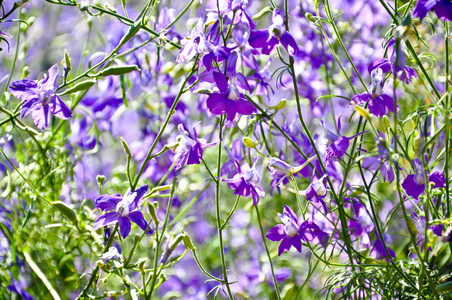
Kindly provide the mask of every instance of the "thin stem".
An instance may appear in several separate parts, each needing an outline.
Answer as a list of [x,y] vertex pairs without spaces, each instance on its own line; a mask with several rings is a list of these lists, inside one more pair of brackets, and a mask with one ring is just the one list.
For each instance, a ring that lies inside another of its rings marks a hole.
[[281,300],[281,298],[278,285],[275,274],[274,269],[274,268],[270,253],[267,246],[263,229],[259,211],[257,205],[254,205],[254,207],[256,211],[258,221],[260,230],[262,237],[264,246],[266,250],[267,256],[268,257],[271,269],[272,276],[275,288],[275,291],[278,299]]
[[[226,265],[224,248],[221,219],[220,212],[220,182],[218,179],[216,182],[216,190],[215,201],[217,224],[218,232],[220,248],[221,261],[224,279],[229,299],[233,299],[232,291],[231,291],[227,274],[227,269]],[[218,146],[217,169],[217,177],[220,177],[221,166],[222,146],[223,132],[223,128],[225,119],[224,115],[220,117],[219,132],[219,141]]]

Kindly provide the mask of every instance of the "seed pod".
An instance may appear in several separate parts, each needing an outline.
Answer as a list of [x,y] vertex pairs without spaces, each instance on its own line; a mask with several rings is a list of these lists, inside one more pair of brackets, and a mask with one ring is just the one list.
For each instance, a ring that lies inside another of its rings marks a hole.
[[73,93],[84,90],[86,90],[93,86],[96,82],[95,78],[91,80],[89,80],[81,82],[77,84],[71,88],[68,89],[64,92],[61,95]]
[[97,74],[94,76],[105,76],[118,75],[122,75],[135,71],[142,71],[135,65],[126,65],[122,66],[113,66],[105,69],[101,71]]

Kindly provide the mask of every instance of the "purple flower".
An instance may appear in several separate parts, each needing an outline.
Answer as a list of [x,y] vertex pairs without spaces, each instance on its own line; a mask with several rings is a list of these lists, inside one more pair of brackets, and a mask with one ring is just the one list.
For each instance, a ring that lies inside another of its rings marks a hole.
[[129,189],[122,198],[120,194],[110,195],[105,194],[96,199],[96,207],[103,211],[111,211],[99,217],[95,222],[92,229],[96,230],[103,226],[106,226],[118,222],[121,235],[125,238],[128,236],[131,230],[131,221],[138,225],[143,231],[147,230],[146,234],[152,234],[153,230],[149,228],[147,223],[141,211],[134,211],[142,198],[148,190],[148,186],[144,185],[133,192]]
[[[374,61],[368,66],[368,71],[370,75],[373,71],[381,67],[383,73],[387,73],[391,71],[394,75],[395,71],[396,59],[397,61],[397,76],[399,80],[403,81],[407,84],[409,84],[412,78],[418,78],[416,71],[412,68],[406,65],[406,57],[402,49],[403,40],[398,47],[399,48],[393,47],[393,51],[389,59],[383,58],[378,59]],[[393,39],[388,42],[388,48],[395,44],[395,40]]]
[[196,129],[199,123],[193,128],[193,133],[189,133],[188,137],[185,133],[183,125],[179,123],[178,128],[182,135],[180,140],[179,145],[176,149],[176,154],[174,157],[175,166],[175,170],[182,168],[186,164],[190,165],[193,164],[200,164],[202,159],[203,149],[209,147],[216,145],[219,142],[215,142],[206,144],[198,140]]
[[299,48],[291,34],[287,32],[284,24],[285,16],[283,11],[279,9],[274,9],[272,17],[272,23],[270,27],[266,30],[251,31],[249,41],[250,46],[254,48],[262,48],[262,53],[267,55],[280,43],[287,51],[291,55],[297,55],[299,52]]
[[341,127],[341,123],[340,118],[341,120],[342,112],[338,118],[338,132],[339,136],[327,129],[323,121],[321,123],[325,129],[324,137],[327,142],[328,147],[326,149],[325,155],[325,159],[328,163],[333,157],[340,158],[345,154],[348,149],[350,140],[369,131],[360,132],[350,137],[347,137],[340,135]]
[[421,21],[426,16],[428,12],[434,10],[439,19],[443,21],[452,21],[452,2],[449,0],[419,0],[416,5],[413,11],[413,17],[419,17]]
[[[413,159],[413,165],[415,173],[407,176],[402,184],[402,186],[405,190],[407,194],[417,200],[420,194],[424,193],[425,187],[425,181],[426,183],[424,171],[422,164],[419,159]],[[429,182],[433,182],[435,188],[445,188],[445,180],[444,175],[439,172],[433,172],[429,177]]]
[[121,260],[122,256],[121,254],[115,246],[112,246],[109,250],[100,257],[101,261],[104,263],[108,262],[109,260],[118,259],[116,260]]
[[20,116],[22,118],[32,113],[32,115],[34,122],[39,129],[43,131],[49,124],[52,114],[61,119],[66,120],[72,117],[72,113],[70,109],[56,94],[57,87],[56,82],[59,71],[58,65],[56,64],[50,68],[47,75],[44,80],[38,82],[31,80],[25,79],[13,82],[10,86],[13,95],[23,101]]
[[[251,89],[243,74],[236,72],[237,52],[233,51],[229,57],[226,72],[226,76],[220,72],[214,71],[211,73],[214,81],[219,89],[219,93],[212,93],[208,98],[206,103],[210,112],[215,115],[227,114],[227,119],[230,121],[234,120],[237,113],[244,115],[249,115],[253,113],[255,109],[254,105],[248,101],[238,88],[251,91]],[[206,80],[209,80],[209,73],[204,73],[199,76],[202,77]]]
[[321,230],[316,224],[309,220],[303,222],[301,218],[297,218],[296,214],[285,204],[283,214],[277,213],[283,223],[276,226],[270,229],[266,237],[272,241],[281,241],[278,252],[279,257],[284,252],[289,250],[293,246],[297,251],[301,253],[302,247],[302,241],[313,241],[316,237],[323,245],[326,241],[326,239],[329,235]]
[[388,95],[381,93],[382,88],[383,76],[383,72],[382,68],[378,68],[373,70],[371,74],[371,78],[370,93],[366,93],[355,95],[352,99],[356,104],[360,104],[368,102],[368,107],[370,112],[378,117],[382,117],[390,112],[388,111],[394,112],[394,102],[393,98]]
[[307,166],[312,160],[316,158],[316,156],[314,156],[310,158],[300,166],[294,167],[278,158],[274,157],[270,157],[268,160],[268,169],[270,172],[273,178],[272,183],[272,187],[273,185],[273,181],[275,181],[275,186],[276,186],[285,178],[299,172]]
[[251,168],[245,172],[242,172],[240,165],[236,160],[232,159],[235,164],[237,168],[238,172],[232,179],[219,179],[230,184],[231,187],[235,190],[234,193],[236,195],[240,195],[246,197],[252,194],[253,204],[257,205],[259,201],[259,198],[264,198],[265,192],[260,188],[256,186],[260,179],[259,175],[255,167],[258,159],[259,158],[255,156],[253,164]]

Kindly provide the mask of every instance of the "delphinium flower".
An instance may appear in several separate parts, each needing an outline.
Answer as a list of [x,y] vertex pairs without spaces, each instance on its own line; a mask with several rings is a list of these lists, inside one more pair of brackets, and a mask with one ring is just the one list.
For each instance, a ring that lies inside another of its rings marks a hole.
[[[214,81],[219,89],[219,92],[210,94],[206,103],[209,110],[212,114],[217,115],[226,114],[229,121],[233,121],[237,113],[244,115],[249,115],[253,113],[255,109],[254,105],[247,100],[240,90],[241,89],[251,92],[251,89],[245,77],[240,72],[236,72],[237,52],[233,51],[229,56],[226,71],[226,76],[222,73],[215,71],[211,73]],[[210,75],[207,73],[204,74],[205,81],[209,80]]]
[[[403,182],[402,186],[405,190],[407,194],[417,200],[420,195],[425,191],[425,184],[426,180],[422,163],[421,164],[420,160],[417,158],[412,161],[413,162],[413,166],[415,173],[407,176]],[[445,183],[446,183],[444,175],[438,171],[431,174],[428,178],[429,182],[433,182],[435,188],[442,188],[446,187]]]
[[353,96],[352,101],[356,104],[362,104],[368,102],[368,107],[370,112],[378,117],[382,117],[390,112],[388,111],[394,112],[394,101],[392,97],[386,94],[382,94],[383,72],[382,68],[377,68],[372,71],[371,76],[371,84],[369,89],[369,93],[365,93]]
[[391,39],[386,47],[392,47],[393,51],[389,59],[383,58],[378,59],[374,61],[368,66],[368,71],[370,75],[373,71],[381,67],[383,73],[387,73],[391,71],[394,75],[396,63],[397,65],[397,78],[407,84],[411,82],[412,78],[416,78],[418,77],[416,72],[413,68],[406,65],[406,56],[402,49],[403,49],[404,42],[402,41],[398,47],[394,46],[396,42],[394,39]]
[[93,225],[93,229],[96,230],[104,226],[116,223],[119,223],[120,232],[123,238],[126,238],[129,234],[131,230],[131,221],[138,225],[147,234],[152,234],[153,230],[148,228],[148,224],[144,218],[143,214],[138,210],[134,211],[138,206],[140,201],[148,190],[148,186],[146,184],[134,191],[128,190],[122,198],[120,194],[111,195],[105,194],[95,200],[96,207],[103,211],[108,212],[97,219]]
[[123,257],[122,256],[121,254],[115,246],[113,246],[99,258],[104,263],[108,262],[108,261],[116,259],[119,260]]
[[235,164],[237,168],[238,173],[234,177],[230,179],[221,179],[222,181],[230,184],[230,187],[234,189],[234,195],[240,195],[246,197],[252,195],[253,202],[254,206],[258,204],[260,198],[264,198],[265,193],[260,187],[256,186],[260,179],[259,173],[257,171],[255,167],[259,157],[255,157],[252,167],[243,173],[242,168],[238,162],[232,159]]
[[325,129],[324,137],[327,142],[328,147],[326,149],[325,155],[325,159],[327,163],[333,158],[341,158],[345,154],[348,149],[350,140],[369,131],[360,132],[350,137],[340,135],[341,127],[341,123],[340,118],[341,120],[342,112],[338,118],[338,132],[339,136],[327,129],[323,121],[321,123]]
[[418,1],[413,11],[413,17],[419,17],[421,21],[422,21],[429,11],[433,11],[434,10],[439,19],[443,21],[452,21],[452,2],[449,0],[418,0]]
[[97,113],[102,112],[105,108],[110,107],[113,113],[121,105],[123,104],[123,99],[118,88],[120,83],[114,77],[110,76],[106,81],[99,84],[100,93],[96,95],[89,95],[83,98],[80,102],[84,105],[92,108],[93,113]]
[[302,241],[313,241],[316,237],[320,243],[325,244],[326,240],[330,236],[320,229],[316,224],[309,220],[304,221],[296,216],[292,209],[285,205],[283,213],[278,215],[283,223],[276,226],[270,229],[266,237],[272,241],[281,241],[278,251],[279,256],[284,252],[289,250],[293,246],[297,251],[301,253],[302,247]]
[[293,166],[285,162],[278,158],[274,157],[270,157],[268,160],[268,169],[270,172],[272,176],[273,180],[275,180],[275,186],[276,186],[280,183],[281,183],[284,178],[291,176],[305,168],[308,163],[313,160],[316,156],[314,156],[309,159],[303,164],[296,167]]
[[200,18],[188,37],[185,38],[181,41],[182,47],[176,61],[180,63],[187,62],[194,58],[196,54],[200,54],[204,55],[202,61],[207,70],[211,70],[213,61],[217,63],[226,59],[230,53],[230,49],[223,46],[219,45],[219,41],[216,35],[220,24],[217,20],[210,30],[208,34],[205,34],[205,28],[209,21],[204,18]]
[[283,11],[279,9],[274,9],[272,16],[272,22],[269,28],[266,30],[251,31],[249,40],[249,44],[253,47],[262,49],[263,54],[269,55],[274,48],[280,43],[287,51],[291,55],[297,55],[299,52],[299,48],[291,34],[286,30],[284,22],[286,16],[285,16]]
[[181,133],[181,138],[178,146],[175,151],[177,153],[174,157],[175,166],[175,170],[179,170],[181,168],[186,164],[190,165],[193,164],[200,164],[202,157],[203,153],[203,149],[216,145],[219,142],[206,143],[198,139],[196,128],[199,124],[199,122],[193,129],[193,133],[189,132],[187,137],[185,133],[183,125],[179,123],[178,128]]
[[[411,216],[412,220],[416,227],[417,231],[417,239],[418,237],[417,245],[421,244],[421,251],[423,251],[425,234],[426,224],[426,220],[425,216],[417,214],[418,213],[412,213]],[[429,228],[436,236],[441,237],[443,231],[443,227],[442,223],[437,225],[430,225]],[[432,250],[430,247],[428,250]]]
[[61,119],[66,120],[72,117],[72,113],[70,109],[60,98],[56,93],[57,88],[56,83],[59,71],[58,65],[56,64],[50,68],[44,80],[38,82],[33,80],[25,79],[13,82],[10,86],[11,92],[15,97],[23,101],[20,114],[21,119],[31,113],[35,124],[42,132],[49,124],[52,114]]

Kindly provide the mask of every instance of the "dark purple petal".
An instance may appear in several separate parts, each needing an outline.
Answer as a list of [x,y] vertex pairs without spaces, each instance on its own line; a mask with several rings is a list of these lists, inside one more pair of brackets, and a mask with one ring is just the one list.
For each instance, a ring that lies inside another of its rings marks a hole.
[[244,115],[248,115],[252,114],[255,110],[255,108],[253,104],[248,101],[240,99],[238,100],[237,100],[235,104],[237,112],[240,114]]
[[290,55],[296,55],[299,53],[299,49],[293,37],[287,32],[285,32],[280,38],[280,42]]
[[418,1],[413,11],[413,17],[419,17],[421,21],[425,17],[428,12],[429,11],[433,9],[437,4],[437,1],[435,0],[418,0]]
[[[378,97],[381,97],[382,101],[389,111],[394,112],[394,99],[388,95],[384,94],[383,94]],[[398,108],[397,109],[398,111]]]
[[236,76],[236,65],[238,57],[238,55],[236,51],[232,51],[234,52],[231,52],[228,58],[228,61],[226,73],[228,76],[232,77]]
[[228,89],[228,83],[226,78],[224,74],[217,72],[213,72],[213,77],[217,86],[222,94],[223,93]]
[[332,158],[332,157],[336,157],[341,158],[346,152],[349,146],[349,139],[348,137],[340,136],[337,140],[332,143],[326,150],[326,160],[328,160]]
[[72,112],[68,106],[57,96],[55,96],[55,100],[53,104],[53,114],[57,117],[63,120],[66,120],[72,117]]
[[118,215],[115,213],[117,212],[109,212],[111,213],[107,213],[101,216],[95,221],[93,225],[93,229],[96,230],[103,226],[105,226],[115,222],[118,220]]
[[440,172],[435,172],[430,175],[429,180],[430,182],[434,182],[435,184],[434,188],[445,188],[446,186],[446,181],[444,175]]
[[301,236],[297,234],[295,236],[291,237],[291,243],[294,248],[299,252],[301,253],[302,249]]
[[[135,212],[131,212],[128,217],[131,221],[138,225],[143,231],[146,231],[148,226],[148,224],[145,219],[141,211],[133,211]],[[153,230],[149,228],[151,231]]]
[[287,233],[285,231],[285,226],[282,224],[278,224],[278,225],[270,229],[267,235],[266,236],[269,240],[274,241],[280,241],[286,237],[287,235]]
[[227,119],[230,121],[233,121],[237,113],[237,110],[236,101],[225,98],[225,111],[227,115]]
[[118,216],[118,220],[120,231],[121,234],[123,238],[126,238],[129,234],[131,230],[131,224],[130,220],[126,217],[124,217]]
[[291,237],[289,235],[282,240],[278,250],[278,256],[279,256],[284,252],[290,250],[290,248],[292,245],[291,241]]
[[206,102],[207,106],[209,110],[212,114],[217,115],[224,114],[226,111],[226,102],[227,98],[222,94],[214,93],[209,96],[209,97]]
[[95,200],[95,204],[97,208],[103,211],[108,211],[115,210],[116,208],[117,203],[118,203],[122,200],[122,196],[119,194],[113,195],[103,194]]
[[262,48],[266,45],[267,41],[269,38],[269,34],[268,30],[260,30],[258,31],[252,31],[250,32],[250,36],[248,41],[251,47],[256,48]]
[[415,176],[415,175],[412,174],[407,176],[407,177],[402,184],[402,186],[405,190],[407,194],[417,200],[419,196],[419,195],[423,193],[425,189],[425,184],[418,185],[414,180]]
[[434,9],[439,19],[443,21],[452,21],[452,2],[449,0],[442,0],[438,1]]
[[252,89],[248,83],[246,79],[242,73],[238,73],[236,74],[237,82],[238,86],[241,88],[250,92],[252,91]]
[[292,223],[297,224],[298,222],[298,218],[296,214],[294,212],[289,206],[286,205],[284,206],[283,215],[288,217],[291,221]]
[[374,61],[368,66],[368,71],[370,75],[374,69],[381,68],[384,74],[388,72],[391,71],[392,65],[391,61],[387,59],[383,58],[381,58]]
[[271,52],[275,47],[275,46],[279,44],[279,40],[275,37],[273,36],[266,42],[262,49],[262,53],[266,55],[269,55]]
[[133,201],[129,207],[130,211],[133,211],[138,205],[140,201],[143,197],[148,191],[149,189],[148,185],[144,185],[142,186],[133,192],[134,193],[136,193],[135,197]]
[[355,102],[355,104],[360,105],[365,103],[371,100],[372,98],[372,96],[371,95],[367,93],[362,93],[364,94],[359,94],[354,96],[351,100]]

